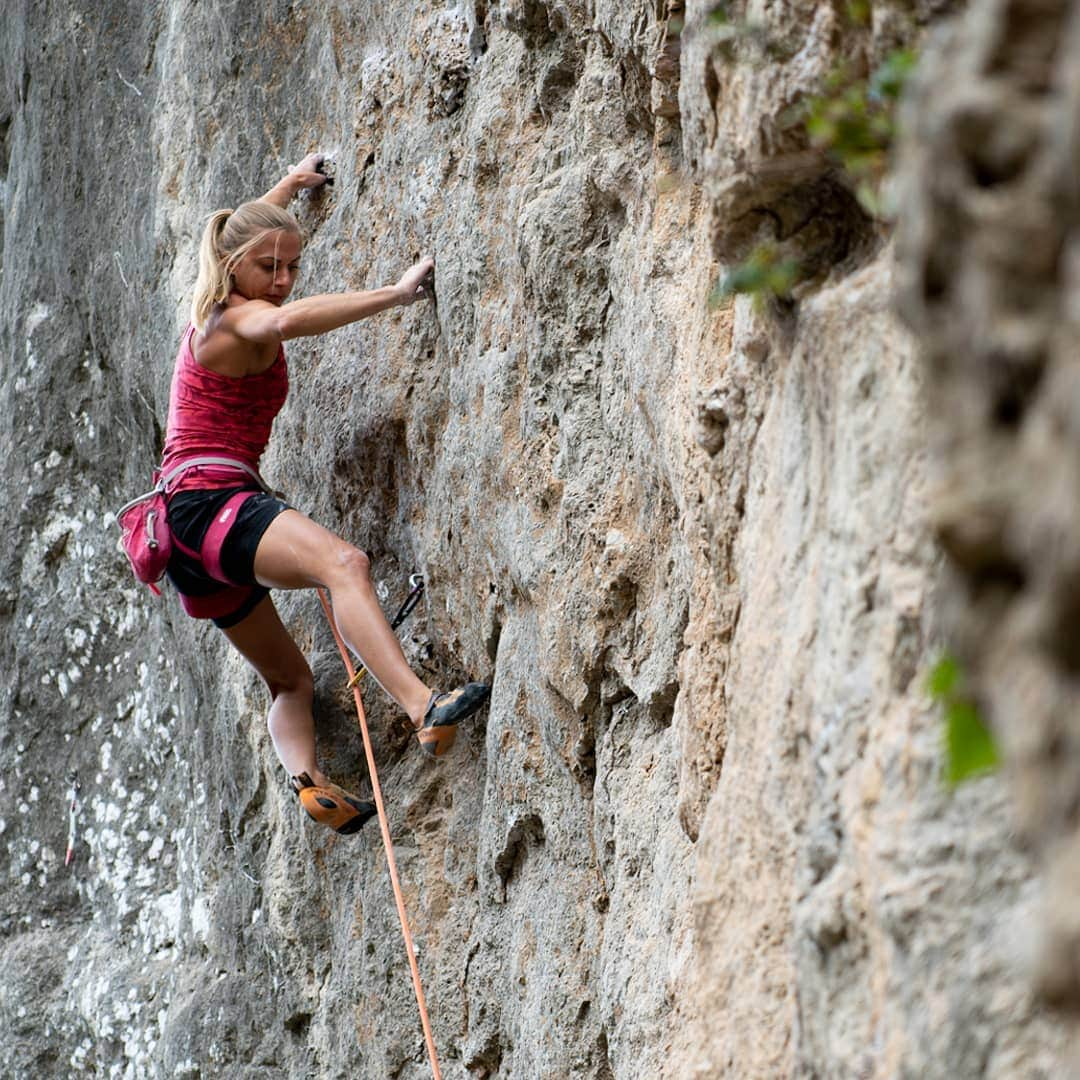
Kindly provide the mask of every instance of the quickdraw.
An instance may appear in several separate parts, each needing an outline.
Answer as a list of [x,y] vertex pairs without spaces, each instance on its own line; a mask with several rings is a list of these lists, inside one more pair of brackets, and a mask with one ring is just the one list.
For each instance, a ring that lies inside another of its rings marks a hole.
[[[392,629],[396,630],[405,620],[417,605],[424,591],[425,585],[423,578],[418,574],[412,574],[409,579],[409,583],[411,590],[390,624]],[[357,671],[348,682],[347,687],[351,689],[357,687],[366,673],[366,668],[361,664]]]

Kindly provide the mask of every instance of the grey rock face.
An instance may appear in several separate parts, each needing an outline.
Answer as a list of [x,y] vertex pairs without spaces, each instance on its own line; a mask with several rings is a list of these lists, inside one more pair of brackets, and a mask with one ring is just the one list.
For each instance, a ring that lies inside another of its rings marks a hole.
[[930,428],[936,471],[933,522],[950,560],[949,617],[959,651],[1009,759],[1019,827],[1047,866],[1036,971],[1041,997],[1075,1015],[1080,998],[1080,971],[1076,963],[1076,757],[1071,750],[1079,703],[1075,678],[1080,611],[1076,604],[1078,520],[1076,491],[1077,201],[1075,169],[1080,93],[1073,57],[1080,33],[1080,9],[1072,3],[979,3],[935,42],[909,108],[910,138],[905,149],[901,309],[919,337],[930,393]]
[[[420,1078],[428,1069],[377,832],[336,838],[302,819],[268,743],[265,690],[215,630],[135,587],[117,551],[109,512],[145,486],[160,447],[171,370],[207,213],[261,193],[309,148],[334,159],[335,188],[294,204],[306,234],[302,294],[386,284],[424,252],[437,258],[437,300],[290,347],[291,399],[278,419],[265,470],[306,512],[366,549],[388,610],[418,570],[429,588],[404,640],[409,660],[434,684],[492,675],[491,708],[435,766],[400,732],[394,707],[373,688],[364,693],[445,1077],[1010,1076],[1060,1074],[1062,1036],[1029,995],[1021,937],[1038,900],[1030,865],[1014,845],[1002,781],[989,777],[950,797],[939,784],[938,722],[921,684],[940,637],[934,598],[940,572],[928,520],[924,370],[892,313],[892,250],[836,170],[783,125],[782,115],[848,49],[873,59],[945,5],[876,4],[871,26],[854,30],[821,5],[760,3],[735,13],[783,29],[788,47],[767,62],[719,58],[708,36],[709,3],[472,2],[452,5],[119,6],[25,5],[0,26],[0,169],[3,257],[0,285],[0,438],[6,461],[0,597],[3,909],[0,967],[0,1073],[21,1076]],[[360,741],[337,654],[313,595],[275,597],[315,673],[321,760],[340,783],[366,788]],[[759,310],[745,298],[710,308],[712,286],[774,223],[815,275],[793,305]],[[81,781],[75,860],[65,869],[68,773]]]

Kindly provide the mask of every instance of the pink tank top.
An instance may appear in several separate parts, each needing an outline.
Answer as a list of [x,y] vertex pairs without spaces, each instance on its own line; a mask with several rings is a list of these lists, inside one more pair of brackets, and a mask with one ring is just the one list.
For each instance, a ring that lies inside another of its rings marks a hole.
[[[198,363],[191,348],[191,338],[195,328],[190,324],[183,336],[174,367],[162,464],[163,476],[186,460],[202,456],[222,456],[238,459],[257,471],[260,458],[268,442],[274,420],[284,403],[288,392],[288,375],[283,345],[273,364],[265,371],[255,375],[234,377],[211,371]],[[183,473],[170,487],[170,493],[183,490],[224,488],[242,484],[248,478],[237,470],[214,466],[197,466]]]

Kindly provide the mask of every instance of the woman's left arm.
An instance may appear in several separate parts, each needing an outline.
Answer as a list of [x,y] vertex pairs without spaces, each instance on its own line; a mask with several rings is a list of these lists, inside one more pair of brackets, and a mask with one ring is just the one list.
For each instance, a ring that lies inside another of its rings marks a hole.
[[319,153],[311,153],[296,165],[290,167],[288,174],[280,180],[277,184],[261,197],[261,201],[266,201],[283,208],[287,208],[290,202],[301,189],[308,188],[317,188],[326,184],[327,176],[323,173],[317,171],[324,159],[324,155]]

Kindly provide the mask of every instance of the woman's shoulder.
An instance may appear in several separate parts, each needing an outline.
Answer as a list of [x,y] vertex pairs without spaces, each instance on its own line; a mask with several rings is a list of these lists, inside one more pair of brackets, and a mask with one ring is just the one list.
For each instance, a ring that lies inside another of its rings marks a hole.
[[267,346],[244,339],[235,332],[235,321],[240,307],[253,301],[230,297],[228,303],[216,306],[202,330],[194,329],[190,339],[191,355],[200,366],[221,375],[236,378],[259,374],[272,366],[282,351],[278,345]]

